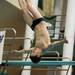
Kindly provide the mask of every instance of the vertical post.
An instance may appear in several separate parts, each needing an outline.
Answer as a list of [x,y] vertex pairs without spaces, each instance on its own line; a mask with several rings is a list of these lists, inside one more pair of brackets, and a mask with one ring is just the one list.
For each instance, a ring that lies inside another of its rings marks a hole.
[[[63,53],[63,57],[67,57],[71,59],[72,61],[73,55],[73,51],[74,43],[74,39],[75,25],[75,7],[74,9],[75,4],[75,0],[68,0],[67,10],[66,21],[65,34],[67,41],[68,39],[68,44],[64,44]],[[68,75],[71,75],[72,69],[72,65],[68,73]],[[64,72],[61,72],[61,75],[66,75],[66,74],[65,70]],[[67,66],[62,66],[63,69],[67,68]],[[64,61],[64,60],[63,59],[63,61]]]
[[[30,49],[31,43],[31,39],[33,39],[33,37],[34,39],[33,32],[28,25],[26,25],[25,36],[26,39],[24,41],[24,48],[28,49],[29,47]],[[26,69],[31,69],[31,66],[24,66],[24,69],[22,71],[21,75],[30,75],[31,71],[29,70],[24,70]],[[31,0],[34,6],[37,7],[38,3],[38,0]],[[30,59],[26,60],[28,61],[30,61]],[[25,56],[26,56],[26,54],[22,55]],[[25,59],[23,59],[24,60],[25,62]]]

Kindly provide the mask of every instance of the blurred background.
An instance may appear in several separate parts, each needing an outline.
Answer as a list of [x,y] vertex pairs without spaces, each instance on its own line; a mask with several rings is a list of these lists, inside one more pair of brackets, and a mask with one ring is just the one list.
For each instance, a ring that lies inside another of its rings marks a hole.
[[[52,40],[52,41],[56,41],[64,38],[65,24],[66,16],[67,4],[68,0],[38,0],[38,9],[40,12],[45,18],[49,25],[48,28],[49,33]],[[23,18],[23,15],[21,9],[19,5],[18,0],[0,0],[0,28],[15,28],[15,29],[17,33],[16,32],[16,37],[24,37],[25,35],[25,30],[26,24]],[[7,39],[6,38],[5,47],[4,45],[4,50],[9,50],[18,49],[18,50],[23,48],[24,44],[24,39],[16,39],[13,45],[9,46],[11,45],[7,45],[7,43],[10,44],[12,40],[7,41],[9,40]],[[22,71],[21,67],[9,67],[7,68],[8,74],[9,75],[21,75],[21,71]],[[39,71],[31,71],[31,75],[43,75],[41,74],[46,75],[50,75],[49,71],[45,70],[47,71],[43,71],[41,70]],[[10,31],[8,31],[6,36],[12,37],[15,35]],[[56,49],[60,54],[61,57],[62,55],[62,48],[63,50],[62,45],[60,48]],[[14,57],[12,56],[18,57],[18,55],[9,55],[9,57]],[[74,71],[75,69],[75,67],[71,68],[73,69],[73,75],[75,75]],[[75,45],[74,47],[74,57],[75,55]],[[59,73],[55,74],[57,75],[61,74]],[[48,67],[44,67],[47,69],[48,69]],[[75,60],[75,56],[74,59],[72,60]],[[21,53],[20,56],[22,56]],[[51,75],[53,75],[52,72]],[[51,26],[50,24],[51,22]],[[5,55],[4,57],[6,57]],[[33,66],[32,68],[34,68]]]

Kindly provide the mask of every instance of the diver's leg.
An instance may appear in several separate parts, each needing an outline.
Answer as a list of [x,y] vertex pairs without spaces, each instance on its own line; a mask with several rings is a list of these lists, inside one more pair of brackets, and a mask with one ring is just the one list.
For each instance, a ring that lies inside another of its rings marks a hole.
[[37,19],[43,17],[37,9],[37,8],[33,6],[35,5],[33,5],[31,0],[25,0],[27,4],[27,6],[29,10],[33,15],[35,19]]
[[27,7],[27,5],[25,1],[26,0],[18,0],[20,6],[22,10],[24,19],[26,23],[26,24],[31,25],[33,20],[33,16],[29,11]]

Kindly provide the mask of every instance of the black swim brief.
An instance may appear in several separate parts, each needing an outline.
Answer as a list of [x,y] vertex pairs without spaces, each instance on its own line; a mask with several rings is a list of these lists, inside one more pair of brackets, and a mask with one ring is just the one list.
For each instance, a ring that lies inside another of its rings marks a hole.
[[45,19],[43,18],[39,18],[34,20],[33,21],[31,27],[32,30],[34,30],[36,25],[38,25],[41,21],[45,21]]

